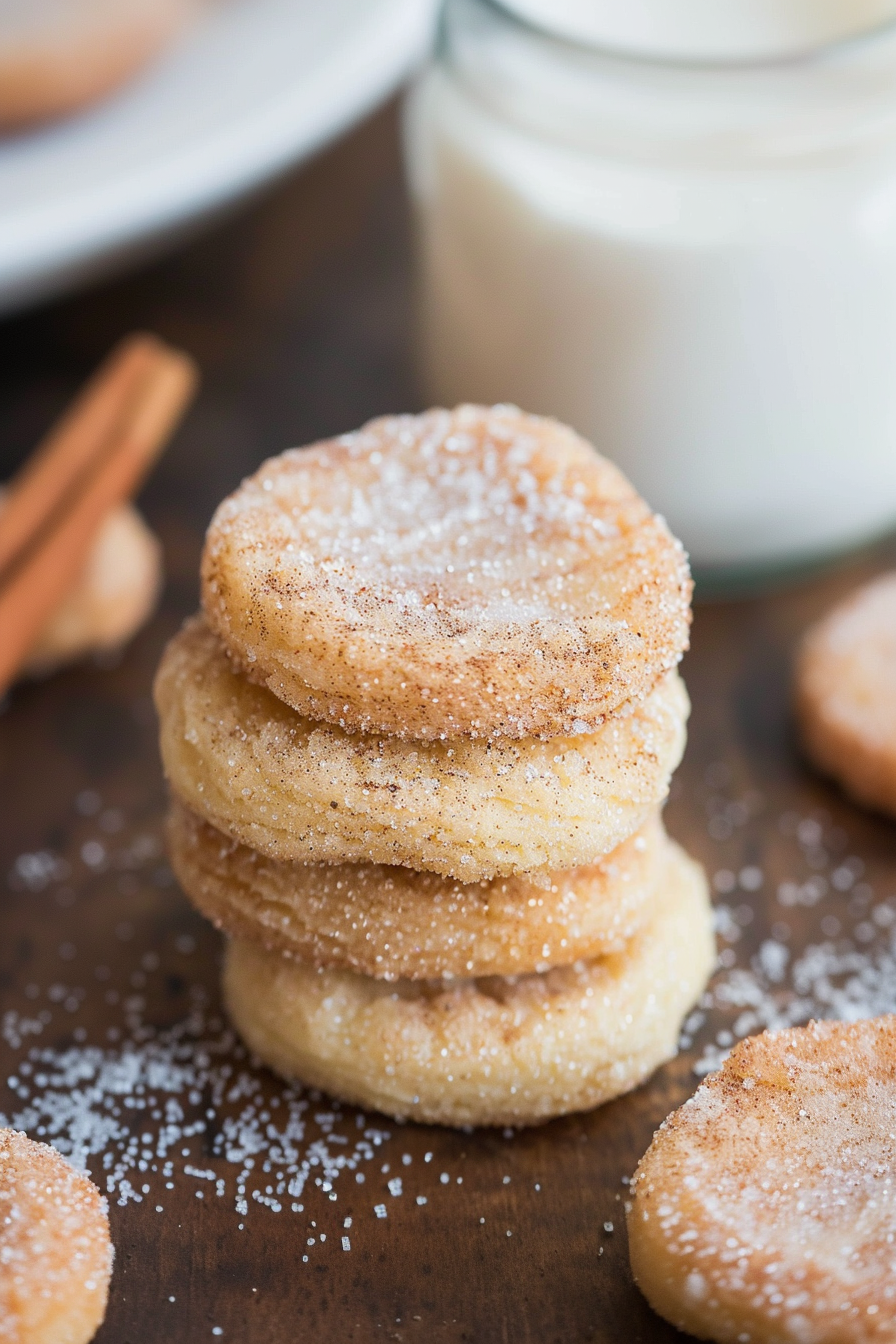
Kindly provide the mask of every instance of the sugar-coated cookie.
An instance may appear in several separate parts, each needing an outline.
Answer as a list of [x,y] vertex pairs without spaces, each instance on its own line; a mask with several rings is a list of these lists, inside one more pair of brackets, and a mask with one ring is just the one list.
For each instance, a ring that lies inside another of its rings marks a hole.
[[348,729],[413,739],[557,737],[592,732],[625,703],[645,698],[678,661],[688,642],[691,583],[683,549],[620,473],[566,426],[507,407],[465,407],[375,420],[357,432],[269,460],[219,507],[209,528],[202,566],[202,599],[209,621],[247,674],[304,715]]
[[161,545],[134,507],[125,505],[113,510],[100,527],[84,568],[73,589],[47,623],[30,653],[23,672],[42,673],[91,653],[114,651],[126,643],[151,615],[160,592],[162,575]]
[[9,129],[67,114],[105,96],[127,80],[152,58],[198,9],[199,0],[0,0],[0,129]]
[[619,951],[650,918],[666,871],[668,842],[658,815],[597,865],[531,878],[522,876],[465,884],[435,874],[382,865],[285,863],[270,859],[223,835],[175,800],[168,821],[168,851],[177,879],[199,910],[230,936],[260,943],[264,948],[328,969],[345,969],[388,980],[508,975],[538,971]]
[[796,686],[797,706],[804,747],[812,760],[825,772],[835,777],[858,802],[896,815],[896,573],[890,573],[858,590],[810,631],[804,641],[798,662]]
[[224,970],[224,996],[235,1025],[251,1049],[276,1070],[346,1100],[396,1116],[443,1124],[524,1125],[596,1106],[637,1086],[675,1052],[681,1021],[703,988],[715,960],[711,913],[704,873],[674,845],[667,853],[664,895],[651,921],[622,953],[542,974],[444,983],[403,980],[392,984],[344,971],[318,971],[244,941],[230,943]]
[[632,1182],[628,1227],[632,1267],[637,1283],[653,1307],[677,1327],[697,1337],[738,1344],[892,1344],[896,1330],[896,1016],[851,1023],[823,1022],[741,1041],[724,1064],[658,1131]]
[[155,696],[160,719],[162,758],[171,789],[187,806],[218,829],[267,856],[284,860],[396,864],[441,873],[467,882],[542,869],[558,870],[597,862],[636,831],[663,800],[684,747],[688,698],[677,672],[669,673],[646,699],[605,723],[597,732],[565,739],[487,742],[467,739],[421,743],[384,735],[354,734],[304,718],[271,693],[235,672],[218,639],[201,619],[192,620],[169,644],[156,677]]
[[104,1318],[113,1259],[105,1201],[94,1185],[53,1149],[14,1130],[0,1129],[0,1340],[13,1344],[88,1344]]

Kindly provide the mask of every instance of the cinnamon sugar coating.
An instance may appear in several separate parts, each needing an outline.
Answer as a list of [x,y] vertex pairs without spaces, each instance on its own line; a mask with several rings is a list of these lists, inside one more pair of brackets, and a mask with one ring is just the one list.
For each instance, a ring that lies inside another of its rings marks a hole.
[[178,881],[199,910],[230,935],[326,969],[346,969],[386,980],[523,974],[619,951],[650,918],[658,898],[669,845],[658,814],[598,865],[546,875],[541,881],[522,876],[465,884],[431,873],[381,865],[284,863],[271,860],[223,835],[175,801],[168,819],[168,850]]
[[798,714],[804,746],[816,766],[836,778],[858,802],[896,815],[896,573],[889,573],[856,591],[807,634],[798,661],[796,688]]
[[202,599],[209,621],[246,673],[302,714],[346,729],[413,739],[557,737],[593,731],[624,704],[644,698],[677,663],[688,642],[691,584],[684,552],[619,471],[567,427],[508,407],[463,407],[372,421],[358,432],[270,459],[219,507],[209,528],[202,565]]
[[732,1344],[882,1344],[896,1339],[896,1016],[850,1023],[824,1022],[750,1038],[737,1045],[726,1063],[659,1129],[634,1178],[628,1224],[632,1266],[636,1280],[655,1310],[678,1327],[696,1336]]
[[595,733],[555,740],[410,742],[395,737],[352,733],[304,718],[278,698],[234,670],[219,641],[200,618],[192,620],[168,645],[156,677],[155,696],[160,718],[162,759],[173,793],[194,812],[236,840],[272,858],[304,862],[396,864],[436,872],[467,882],[544,869],[554,871],[597,862],[633,834],[663,800],[684,747],[688,699],[678,673],[670,673],[645,700],[614,717]]
[[17,1131],[0,1128],[0,1340],[5,1344],[88,1344],[105,1316],[113,1254],[104,1200],[94,1185],[52,1148],[32,1141]]
[[676,1051],[680,1022],[703,988],[714,961],[711,911],[703,871],[672,844],[667,852],[662,895],[652,919],[621,953],[540,974],[445,983],[402,980],[393,984],[345,971],[318,971],[245,941],[230,943],[224,970],[224,996],[234,1023],[248,1045],[276,1070],[346,1100],[396,1116],[449,1125],[524,1125],[591,1108],[635,1087]]

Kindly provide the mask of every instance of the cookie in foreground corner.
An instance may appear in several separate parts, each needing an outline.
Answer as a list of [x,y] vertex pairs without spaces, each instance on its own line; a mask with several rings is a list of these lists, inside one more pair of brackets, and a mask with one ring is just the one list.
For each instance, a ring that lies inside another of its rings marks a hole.
[[56,1150],[14,1130],[0,1129],[0,1338],[19,1344],[85,1344],[93,1338],[105,1315],[113,1257],[105,1199],[86,1176],[71,1166]]
[[664,1122],[634,1174],[627,1220],[632,1268],[637,1284],[655,1310],[680,1330],[725,1344],[885,1344],[896,1338],[896,1192],[892,1175],[896,1161],[896,1016],[886,1016],[854,1023],[820,1022],[750,1038],[737,1045],[719,1072],[707,1078],[692,1098]]

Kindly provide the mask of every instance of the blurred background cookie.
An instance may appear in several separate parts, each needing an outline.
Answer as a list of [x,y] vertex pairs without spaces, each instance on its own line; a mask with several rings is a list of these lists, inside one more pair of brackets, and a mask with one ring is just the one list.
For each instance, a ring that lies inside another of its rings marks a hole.
[[96,101],[116,89],[148,62],[197,11],[200,0],[0,0],[0,129],[12,129],[69,113]]
[[162,577],[162,556],[159,542],[133,506],[125,505],[113,510],[99,529],[86,564],[77,583],[42,631],[23,668],[24,673],[40,674],[94,652],[112,652],[122,647],[151,615],[159,595]]
[[864,586],[839,605],[806,635],[798,661],[796,680],[796,702],[803,744],[809,757],[824,772],[832,776],[860,803],[896,815],[896,573],[889,573]]

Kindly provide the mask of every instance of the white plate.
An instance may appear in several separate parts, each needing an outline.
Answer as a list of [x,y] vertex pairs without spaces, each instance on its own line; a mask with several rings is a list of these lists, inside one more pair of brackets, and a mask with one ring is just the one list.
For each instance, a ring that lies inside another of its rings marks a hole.
[[387,96],[427,49],[433,21],[434,0],[218,0],[218,6],[199,27],[119,96],[88,112],[41,130],[0,141],[0,308],[6,310],[60,291],[110,268],[312,153]]

